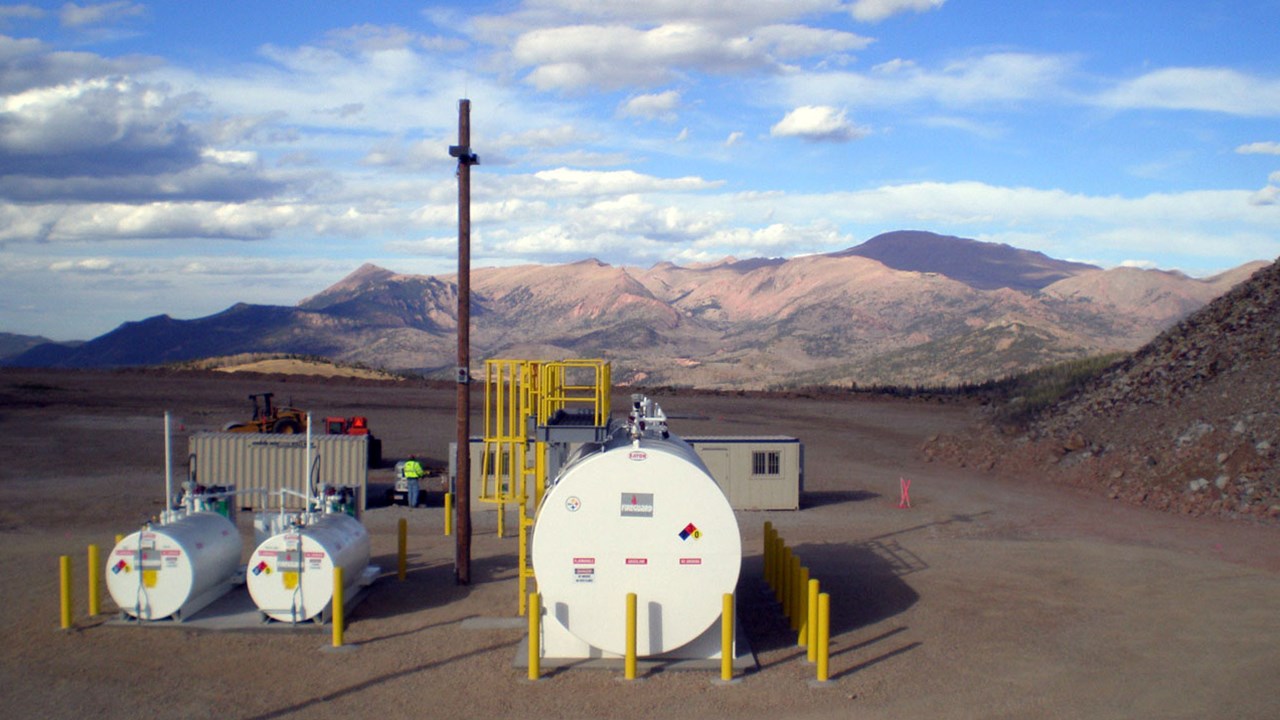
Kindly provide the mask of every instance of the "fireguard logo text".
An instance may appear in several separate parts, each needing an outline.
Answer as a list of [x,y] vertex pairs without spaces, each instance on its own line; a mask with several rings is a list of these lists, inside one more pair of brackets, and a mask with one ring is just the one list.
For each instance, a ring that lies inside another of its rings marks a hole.
[[653,517],[654,506],[653,493],[627,493],[623,492],[621,496],[621,517]]

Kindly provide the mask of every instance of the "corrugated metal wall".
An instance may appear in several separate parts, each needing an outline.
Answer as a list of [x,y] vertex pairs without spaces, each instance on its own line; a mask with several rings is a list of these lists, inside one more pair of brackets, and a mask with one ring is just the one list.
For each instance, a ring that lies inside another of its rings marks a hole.
[[[189,472],[196,482],[203,485],[235,485],[238,491],[239,507],[246,510],[281,509],[282,487],[300,494],[305,493],[306,435],[284,435],[257,433],[227,433],[201,432],[189,437]],[[366,436],[313,435],[312,451],[317,460],[314,465],[317,482],[329,485],[346,485],[358,488],[357,506],[363,511],[366,505],[368,449]],[[284,495],[284,508],[302,508],[304,501],[300,496]]]

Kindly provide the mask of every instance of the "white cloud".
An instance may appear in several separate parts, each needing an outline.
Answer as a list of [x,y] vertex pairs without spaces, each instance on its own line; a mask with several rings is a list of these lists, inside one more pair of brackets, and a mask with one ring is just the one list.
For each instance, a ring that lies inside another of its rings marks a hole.
[[[192,92],[224,117],[253,119],[260,123],[254,139],[260,142],[296,142],[299,136],[332,151],[334,143],[360,143],[360,132],[449,136],[456,135],[457,99],[467,89],[473,100],[473,114],[502,106],[507,126],[516,120],[532,125],[535,117],[544,125],[569,113],[554,108],[516,101],[510,88],[445,64],[446,55],[423,52],[418,48],[419,36],[390,34],[375,42],[354,41],[349,37],[330,36],[330,42],[296,47],[266,46],[258,50],[260,61],[202,73],[174,66],[162,68],[148,75],[179,92]],[[473,133],[480,129],[474,122]]]
[[1250,204],[1257,206],[1272,206],[1280,204],[1280,188],[1273,186],[1269,186],[1260,190],[1250,197]]
[[42,18],[46,12],[42,9],[31,5],[16,5],[0,6],[0,28],[15,20],[33,20]]
[[828,106],[802,106],[791,111],[770,129],[771,135],[778,137],[797,137],[811,141],[845,142],[865,136],[868,130],[858,127],[849,121],[845,111]]
[[31,89],[79,82],[96,77],[119,77],[159,66],[158,59],[137,55],[116,58],[106,58],[87,52],[52,51],[40,40],[25,38],[13,38],[0,35],[0,93],[11,94]]
[[725,147],[731,147],[737,144],[744,137],[744,133],[741,131],[735,131],[730,133],[723,143]]
[[520,11],[508,15],[481,17],[476,20],[479,31],[491,42],[495,35],[517,33],[532,27],[583,20],[601,24],[626,24],[652,26],[668,22],[694,22],[722,28],[726,32],[744,32],[750,28],[816,15],[833,13],[841,9],[839,0],[668,0],[648,0],[642,3],[631,0],[525,0]]
[[706,260],[732,256],[740,258],[764,256],[772,257],[787,256],[815,249],[831,249],[851,246],[858,242],[827,221],[805,225],[774,223],[759,228],[737,227],[721,230],[700,240],[697,245],[703,252],[702,259]]
[[437,138],[406,143],[400,137],[376,143],[360,161],[362,165],[371,167],[395,169],[411,172],[420,172],[434,167],[438,169],[448,166],[456,165],[457,160],[448,155],[448,141]]
[[811,57],[820,57],[865,48],[871,40],[849,32],[789,24],[774,24],[744,27],[740,24],[692,19],[666,21],[655,25],[597,24],[560,24],[523,30],[510,42],[512,59],[519,68],[532,68],[525,79],[540,90],[578,90],[588,87],[615,89],[631,86],[647,87],[667,82],[681,72],[690,71],[730,75],[756,71],[775,72],[785,70],[788,62]]
[[22,90],[2,97],[0,107],[7,121],[0,126],[0,154],[8,171],[48,175],[89,172],[144,171],[149,167],[173,168],[193,164],[199,147],[191,127],[181,120],[181,114],[194,101],[191,96],[173,96],[164,88],[121,78],[99,77]]
[[[481,225],[487,223],[539,222],[554,214],[553,207],[550,203],[540,200],[528,200],[520,198],[509,198],[496,201],[472,202],[471,217],[474,224]],[[455,226],[457,219],[457,206],[453,203],[426,205],[414,211],[408,216],[413,222],[424,225],[446,227]]]
[[710,189],[719,186],[721,182],[709,181],[693,176],[665,179],[628,170],[606,171],[596,171],[559,168],[534,173],[535,184],[523,184],[522,189],[533,195],[560,197],[586,197],[627,194],[643,192],[686,192]]
[[1161,69],[1122,83],[1098,96],[1094,101],[1103,106],[1122,109],[1194,110],[1252,117],[1280,117],[1280,79],[1256,77],[1228,68],[1181,67]]
[[59,17],[62,24],[69,27],[81,27],[108,24],[116,22],[124,18],[141,15],[146,12],[143,5],[125,0],[96,4],[79,5],[69,2],[64,4],[59,13]]
[[56,272],[99,273],[110,270],[115,266],[115,262],[107,258],[85,258],[77,260],[62,260],[53,262],[49,266],[49,270]]
[[900,13],[911,11],[919,13],[939,8],[944,4],[945,0],[855,0],[851,7],[851,14],[858,20],[866,22],[878,22]]
[[252,166],[258,164],[258,153],[251,151],[219,150],[211,148],[207,148],[201,151],[201,156],[220,164]]
[[261,240],[292,229],[302,229],[318,235],[359,235],[378,231],[396,217],[386,217],[392,210],[385,208],[348,208],[299,204],[186,202],[153,202],[144,204],[13,205],[0,203],[0,245],[15,243],[188,239],[197,238],[216,239]]
[[1156,267],[1154,263],[1148,260],[1141,260],[1127,259],[1122,261],[1117,265],[1120,267],[1146,269],[1155,269]]
[[1234,151],[1239,154],[1265,154],[1280,155],[1280,142],[1270,141],[1255,142],[1239,146]]
[[935,102],[948,107],[965,107],[1022,101],[1065,98],[1063,84],[1075,61],[1069,57],[1020,53],[993,53],[948,62],[939,69],[927,69],[912,61],[899,59],[876,65],[867,72],[836,71],[793,74],[776,80],[778,98],[784,104],[836,104],[863,107],[893,107],[921,101]]
[[270,195],[283,188],[282,178],[270,178],[262,172],[252,151],[212,147],[187,117],[199,103],[195,95],[171,93],[168,87],[124,77],[94,77],[28,88],[0,97],[0,197],[30,202],[178,199],[239,200]]
[[559,152],[540,152],[528,154],[525,158],[525,163],[532,167],[541,166],[567,166],[584,168],[616,167],[629,163],[634,159],[624,153],[618,152],[597,152],[573,149]]
[[613,89],[628,86],[651,86],[671,79],[674,67],[693,66],[726,71],[761,67],[765,59],[699,25],[672,23],[649,29],[615,26],[579,25],[536,29],[521,35],[514,43],[511,56],[522,66],[534,68],[526,79],[538,89],[575,89],[591,86]]
[[772,57],[782,60],[788,60],[809,57],[819,57],[834,53],[842,53],[864,49],[872,43],[872,39],[843,31],[790,24],[773,24],[752,29],[749,34],[750,41],[761,43]]
[[1254,206],[1271,206],[1280,205],[1280,172],[1272,174],[1270,178],[1270,184],[1250,196],[1249,203]]
[[932,116],[919,119],[920,124],[929,127],[956,130],[963,132],[988,140],[998,139],[1006,135],[1007,129],[990,123],[984,123],[964,117],[954,116]]
[[486,140],[486,147],[491,147],[497,150],[508,150],[514,148],[550,148],[561,147],[589,142],[593,138],[573,124],[563,124],[555,126],[532,128],[524,131],[502,134],[491,140]]
[[619,109],[619,114],[624,116],[671,121],[676,119],[675,109],[680,105],[680,92],[673,90],[669,90],[661,93],[632,96],[625,101]]

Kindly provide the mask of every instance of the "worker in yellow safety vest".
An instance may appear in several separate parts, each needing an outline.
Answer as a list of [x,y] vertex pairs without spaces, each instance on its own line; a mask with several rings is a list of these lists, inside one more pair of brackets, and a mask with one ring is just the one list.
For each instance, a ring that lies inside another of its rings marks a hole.
[[403,474],[406,479],[420,479],[425,475],[425,471],[421,463],[417,460],[416,455],[412,455],[405,463],[403,469]]

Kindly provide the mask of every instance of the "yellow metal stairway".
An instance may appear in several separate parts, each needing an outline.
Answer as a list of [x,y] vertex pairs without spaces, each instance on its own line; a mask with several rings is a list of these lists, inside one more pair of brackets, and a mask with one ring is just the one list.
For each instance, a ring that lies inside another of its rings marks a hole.
[[497,505],[499,538],[504,536],[507,505],[518,507],[519,563],[519,615],[525,615],[530,580],[534,578],[529,558],[529,542],[535,515],[549,481],[548,447],[557,445],[560,458],[566,455],[570,442],[599,441],[606,435],[611,409],[611,365],[602,359],[552,361],[492,359],[485,362],[483,445],[478,500]]

